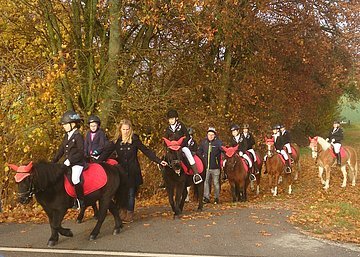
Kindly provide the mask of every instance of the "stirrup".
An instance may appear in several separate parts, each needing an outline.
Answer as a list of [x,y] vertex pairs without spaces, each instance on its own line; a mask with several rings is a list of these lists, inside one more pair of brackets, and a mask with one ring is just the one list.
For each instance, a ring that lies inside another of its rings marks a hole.
[[82,200],[81,202],[77,197],[76,200],[76,204],[77,208],[75,209],[79,210],[84,207],[85,207],[84,201]]
[[292,171],[290,166],[289,166],[285,168],[285,173],[287,174],[291,174]]
[[250,181],[256,181],[256,176],[254,174],[250,173],[250,177],[249,175]]
[[203,181],[202,177],[198,174],[194,174],[193,176],[193,180],[194,184],[198,184],[202,182],[203,182]]

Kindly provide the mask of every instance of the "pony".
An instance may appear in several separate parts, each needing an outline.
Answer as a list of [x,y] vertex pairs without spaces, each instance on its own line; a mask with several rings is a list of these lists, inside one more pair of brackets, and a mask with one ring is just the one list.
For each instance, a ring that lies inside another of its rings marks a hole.
[[271,191],[271,192],[275,197],[277,195],[278,191],[279,178],[283,175],[288,184],[288,194],[292,194],[292,173],[288,173],[284,172],[286,168],[285,163],[285,161],[280,153],[275,152],[274,139],[272,138],[265,137],[265,142],[267,149],[267,156],[265,164],[266,167],[265,167],[269,177],[269,184]]
[[[69,187],[66,190],[66,183],[70,183],[66,175],[72,169],[61,164],[51,163],[42,161],[37,163],[30,162],[27,166],[18,166],[11,164],[7,164],[16,171],[15,180],[18,185],[18,190],[19,202],[23,204],[29,203],[32,196],[35,195],[37,201],[42,206],[48,217],[51,229],[51,235],[47,244],[50,248],[58,243],[59,238],[59,234],[68,237],[73,237],[72,231],[68,228],[62,227],[61,223],[68,209],[72,207],[73,203],[73,197],[68,194]],[[119,214],[119,208],[117,205],[117,201],[121,202],[121,198],[127,197],[126,193],[119,189],[120,182],[119,167],[104,163],[99,164],[89,164],[89,169],[82,172],[96,173],[96,182],[103,181],[99,186],[104,185],[98,189],[94,188],[92,192],[87,192],[86,188],[88,184],[85,176],[84,186],[85,200],[85,206],[93,205],[97,201],[99,201],[99,210],[97,223],[90,234],[89,240],[95,240],[99,234],[101,226],[106,216],[108,209],[113,216],[115,221],[113,232],[114,235],[119,234],[123,226]]]
[[249,179],[249,171],[247,170],[247,166],[244,159],[239,156],[237,152],[238,152],[238,144],[234,147],[226,147],[222,146],[222,150],[225,152],[225,157],[224,172],[227,176],[229,183],[231,187],[232,198],[233,202],[240,201],[244,202],[247,201],[247,188],[250,182]]
[[[336,157],[333,151],[330,143],[323,138],[319,136],[312,137],[314,138],[309,137],[310,144],[309,145],[312,151],[312,157],[315,161],[319,168],[319,173],[318,175],[320,178],[325,190],[329,189],[330,176],[331,166],[335,165],[336,161]],[[349,178],[352,182],[352,186],[355,186],[358,169],[357,154],[353,147],[347,146],[342,146],[340,151],[341,155],[341,170],[343,175],[343,179],[341,187],[346,187],[347,181],[347,174],[346,165],[349,165],[350,170],[349,174]],[[325,181],[323,178],[323,173],[325,170]]]
[[185,137],[181,137],[178,141],[171,141],[163,137],[163,139],[167,147],[166,153],[164,158],[168,165],[162,168],[163,170],[163,177],[164,179],[169,202],[174,213],[174,219],[179,218],[183,210],[184,204],[188,194],[187,187],[194,185],[194,190],[196,193],[198,202],[198,206],[197,210],[202,212],[203,208],[204,182],[206,174],[205,171],[201,172],[203,168],[203,164],[200,158],[194,156],[200,174],[203,180],[200,184],[194,184],[193,180],[193,176],[186,166],[183,162],[183,157],[181,149],[181,145]]

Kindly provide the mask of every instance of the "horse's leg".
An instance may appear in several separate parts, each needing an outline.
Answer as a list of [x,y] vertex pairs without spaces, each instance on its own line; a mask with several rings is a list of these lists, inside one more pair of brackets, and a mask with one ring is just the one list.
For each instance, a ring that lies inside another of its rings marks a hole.
[[292,174],[287,174],[288,188],[288,194],[291,194],[292,192],[292,181],[293,183],[292,178]]
[[116,205],[114,201],[111,201],[109,206],[109,210],[111,214],[112,214],[114,218],[115,224],[113,232],[113,235],[116,235],[120,233],[121,229],[123,226],[122,222],[120,218],[119,209]]
[[325,171],[326,175],[324,188],[326,191],[329,187],[330,175],[330,166],[328,165],[325,166]]
[[236,202],[237,201],[236,188],[235,183],[233,182],[230,183],[231,187],[232,199],[233,202]]
[[356,181],[358,170],[358,164],[356,159],[354,167],[353,170],[354,168],[352,175],[352,186],[355,186],[356,185]]
[[318,175],[321,180],[321,182],[324,186],[325,184],[325,180],[323,178],[324,167],[320,166],[319,167],[319,174]]
[[342,165],[341,168],[341,169],[343,176],[343,181],[341,187],[344,188],[346,187],[347,181],[347,176],[346,165]]
[[250,187],[251,191],[254,191],[255,190],[254,183],[253,181],[250,181]]
[[273,176],[268,170],[269,184],[269,185],[272,195],[274,191],[272,190],[274,190],[273,187]]
[[295,175],[294,180],[298,180],[299,174],[299,173],[301,170],[301,165],[299,160],[298,159],[296,165],[297,167],[295,171]]
[[173,212],[175,213],[175,209],[174,194],[174,189],[175,191],[174,186],[172,182],[170,186],[170,182],[169,185],[166,186],[167,193],[168,195],[168,199],[171,206]]
[[188,195],[187,187],[184,187],[184,189],[182,193],[181,199],[179,207],[182,213],[183,210],[183,206],[184,208],[185,201]]
[[48,246],[50,247],[55,246],[58,241],[59,237],[59,233],[63,235],[68,237],[72,237],[73,235],[70,229],[68,229],[62,228],[61,223],[66,213],[67,209],[65,208],[58,210],[52,210],[48,208],[44,208],[44,209],[48,216],[51,229],[51,236],[48,241]]
[[104,222],[107,212],[108,208],[109,210],[110,202],[112,201],[110,197],[105,195],[103,195],[101,199],[99,201],[99,214],[97,222],[94,228],[90,234],[89,240],[95,240],[99,233],[103,222]]
[[275,184],[273,192],[273,196],[276,196],[277,194],[278,187],[279,181],[279,175],[277,172],[275,175],[274,182],[274,186]]
[[183,190],[186,190],[185,184],[184,183],[182,187],[182,183],[181,183],[176,186],[175,203],[174,219],[179,217],[179,216],[181,213],[180,205],[181,197],[183,193]]

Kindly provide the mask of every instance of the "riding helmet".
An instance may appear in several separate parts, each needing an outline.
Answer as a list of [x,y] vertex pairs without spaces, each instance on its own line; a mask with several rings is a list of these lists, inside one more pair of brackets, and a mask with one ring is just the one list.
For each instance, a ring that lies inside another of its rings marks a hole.
[[340,121],[338,120],[336,120],[332,123],[335,124],[340,124]]
[[168,119],[173,118],[178,118],[178,112],[176,110],[172,109],[170,109],[167,113],[167,117]]
[[193,135],[195,131],[194,130],[193,128],[189,127],[188,129],[188,133],[191,135]]
[[280,129],[282,127],[278,124],[277,124],[273,126],[273,129]]
[[88,124],[93,123],[91,122],[96,122],[100,127],[101,122],[99,117],[95,115],[90,115],[89,119],[88,120]]
[[211,132],[215,134],[217,134],[217,132],[215,128],[213,127],[209,127],[207,131],[207,133]]
[[236,130],[240,130],[240,126],[236,124],[232,124],[234,125],[231,125],[230,130],[232,131]]
[[245,129],[249,129],[250,128],[249,124],[245,123],[246,124],[243,124],[242,128]]
[[82,120],[79,115],[75,111],[69,110],[64,113],[60,121],[60,124],[63,125],[74,122],[74,123],[78,123],[82,121]]

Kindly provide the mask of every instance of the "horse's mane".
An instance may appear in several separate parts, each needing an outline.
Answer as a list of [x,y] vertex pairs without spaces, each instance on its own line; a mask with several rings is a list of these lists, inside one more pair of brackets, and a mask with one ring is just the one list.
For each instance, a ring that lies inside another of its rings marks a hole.
[[318,135],[317,140],[318,142],[321,146],[324,151],[325,151],[330,148],[331,144],[328,142],[323,138],[319,136]]
[[41,190],[45,190],[47,188],[52,186],[56,183],[57,183],[60,178],[63,178],[65,171],[65,170],[61,164],[51,163],[44,161],[39,161],[33,165],[32,172],[33,172],[34,180],[35,185]]

